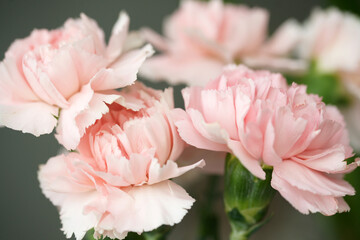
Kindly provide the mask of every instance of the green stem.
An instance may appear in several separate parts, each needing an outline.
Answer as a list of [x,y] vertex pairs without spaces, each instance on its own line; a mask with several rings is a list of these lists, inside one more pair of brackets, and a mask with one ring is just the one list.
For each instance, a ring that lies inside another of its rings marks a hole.
[[200,223],[198,235],[198,240],[219,240],[218,222],[218,218],[216,212],[212,209],[215,209],[214,205],[217,198],[217,190],[216,192],[217,187],[220,177],[216,175],[211,175],[207,177],[208,184],[207,182],[207,187],[205,191],[205,199],[202,199],[201,203],[200,218]]
[[272,169],[265,168],[266,176],[266,180],[261,180],[252,175],[240,162],[235,156],[228,154],[226,158],[225,173],[225,181],[224,198],[225,208],[231,227],[231,231],[230,240],[245,240],[268,221],[264,219],[269,205],[275,193],[270,184],[271,174]]

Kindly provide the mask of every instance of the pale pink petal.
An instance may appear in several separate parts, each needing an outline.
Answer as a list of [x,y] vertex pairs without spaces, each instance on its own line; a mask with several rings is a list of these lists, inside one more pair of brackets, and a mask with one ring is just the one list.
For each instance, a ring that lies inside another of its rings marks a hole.
[[[144,149],[149,148],[156,148],[156,158],[160,161],[160,165],[166,162],[169,158],[172,148],[173,148],[171,134],[167,121],[161,113],[159,114],[154,114],[149,117],[130,120],[125,123],[123,127],[124,131],[128,137],[132,147],[133,151],[139,153]],[[180,148],[182,146],[176,146]]]
[[224,63],[211,59],[191,57],[192,58],[181,58],[169,56],[165,55],[166,56],[157,56],[153,57],[146,61],[140,69],[140,75],[151,80],[160,81],[166,80],[173,85],[181,83],[194,86],[204,86],[208,82],[213,79],[219,74],[223,68]]
[[46,71],[49,78],[56,88],[65,99],[69,99],[73,95],[78,92],[81,87],[81,83],[78,77],[77,63],[73,59],[68,49],[58,50],[56,55],[52,58],[51,62],[45,67]]
[[129,17],[126,12],[120,12],[119,17],[112,30],[112,32],[106,51],[106,57],[109,61],[110,62],[114,61],[122,53],[125,40],[127,37],[129,25]]
[[95,123],[96,120],[100,119],[103,115],[109,111],[109,109],[107,105],[112,103],[118,99],[120,95],[112,94],[108,94],[94,93],[87,107],[76,116],[76,123],[78,127],[81,137],[85,132],[86,128]]
[[[60,217],[62,225],[62,230],[65,234],[68,239],[74,234],[76,240],[81,240],[85,236],[86,232],[93,228],[97,224],[99,217],[94,212],[84,213],[86,206],[99,198],[99,193],[95,191],[91,191],[93,192],[88,192],[76,194],[68,194],[66,198],[61,205],[60,210]],[[51,192],[47,193],[43,192],[51,201],[52,199]]]
[[319,133],[312,141],[308,148],[306,149],[310,150],[319,149],[330,148],[336,144],[340,142],[339,141],[342,137],[343,132],[344,134],[344,129],[342,125],[338,122],[336,122],[333,120],[327,120],[327,119],[323,121],[319,127],[320,132]]
[[76,118],[81,112],[89,107],[89,104],[95,92],[91,88],[90,83],[84,86],[80,92],[72,97],[69,101],[70,107],[66,109],[62,109],[60,115],[57,128],[56,129],[57,132],[56,137],[59,142],[67,149],[75,149],[80,141],[81,136],[81,132],[76,122]]
[[99,55],[104,55],[105,51],[105,43],[104,38],[105,40],[104,34],[101,28],[97,25],[96,21],[90,18],[83,13],[81,13],[80,16],[81,20],[80,24],[84,35],[86,36],[90,36],[94,42],[95,48],[95,53]]
[[202,160],[199,161],[194,164],[183,167],[179,167],[174,161],[170,160],[164,165],[160,165],[158,161],[152,161],[149,168],[149,175],[148,184],[153,184],[161,182],[168,179],[174,178],[180,176],[189,171],[197,167],[201,168],[205,166],[205,162],[206,161]]
[[297,162],[315,170],[316,170],[328,173],[332,173],[341,171],[347,169],[347,164],[345,156],[345,151],[343,145],[336,145],[330,148],[320,149],[310,151],[306,151],[298,155],[291,159]]
[[183,140],[189,144],[199,148],[211,150],[216,151],[223,151],[227,152],[229,150],[226,144],[226,139],[227,137],[225,131],[221,129],[221,127],[216,123],[209,124],[204,121],[201,116],[199,112],[195,113],[196,110],[193,110],[193,119],[185,115],[185,119],[183,120],[176,121],[175,124],[177,126],[179,133]]
[[273,173],[272,178],[271,185],[274,189],[278,190],[281,195],[295,208],[300,212],[304,214],[314,213],[319,212],[325,215],[332,215],[338,212],[348,211],[348,208],[344,204],[343,198],[337,198],[333,196],[325,196],[319,195],[306,191],[301,190],[291,185],[285,180]]
[[230,148],[232,152],[239,160],[244,166],[247,169],[255,176],[263,180],[266,178],[266,175],[262,168],[260,164],[261,164],[260,159],[256,159],[247,152],[246,149],[242,146],[241,142],[228,139],[228,143],[227,144],[229,148]]
[[23,103],[19,102],[18,104],[0,104],[0,125],[3,125],[12,129],[21,131],[25,133],[30,133],[36,136],[39,136],[43,134],[48,134],[52,132],[55,127],[57,123],[56,117],[58,116],[59,108],[55,107],[42,102],[29,102]]
[[293,112],[289,108],[280,108],[275,116],[274,121],[274,129],[275,133],[274,148],[277,154],[282,158],[286,153],[290,151],[294,145],[303,135],[306,128],[307,122],[304,118],[296,118]]
[[186,109],[190,109],[190,108],[198,110],[201,112],[203,111],[202,106],[203,106],[202,102],[202,98],[201,93],[203,89],[202,87],[198,87],[194,86],[196,87],[188,87],[181,90],[184,102],[185,108]]
[[92,86],[94,90],[98,91],[103,90],[107,90],[121,88],[132,84],[137,78],[137,74],[141,65],[142,65],[146,58],[153,54],[153,50],[151,45],[145,45],[142,49],[138,50],[134,50],[124,54],[108,68],[98,72],[92,81]]
[[75,165],[81,162],[82,158],[78,155],[73,156],[69,155],[62,155],[64,154],[51,158],[50,158],[46,164],[40,166],[38,174],[39,181],[42,189],[47,192],[52,192],[53,200],[52,200],[54,204],[59,205],[62,203],[62,199],[66,196],[66,193],[80,193],[92,191],[94,188],[92,185],[84,184],[86,182],[79,181],[79,178],[75,181],[69,170],[69,165]]
[[94,44],[95,44],[92,38],[85,38],[73,45],[69,50],[73,59],[73,61],[76,66],[77,75],[81,85],[85,85],[89,83],[94,76],[100,71],[106,67],[108,63],[104,56],[94,54],[93,52],[95,48]]
[[23,71],[28,83],[39,98],[45,102],[49,104],[56,105],[60,107],[67,107],[68,105],[66,100],[56,88],[54,84],[45,70],[41,68],[36,56],[31,52],[23,57],[22,65]]
[[165,51],[164,52],[168,50],[168,43],[165,38],[164,38],[160,35],[149,28],[142,28],[141,30],[141,34],[145,39],[147,41],[154,46],[157,50],[161,51]]
[[201,91],[202,114],[203,114],[206,122],[210,123],[217,122],[220,126],[226,130],[230,138],[234,139],[238,138],[236,121],[235,102],[232,89],[222,91],[208,90]]
[[234,53],[234,57],[242,57],[243,55],[250,54],[256,51],[260,48],[264,41],[266,36],[268,20],[268,13],[265,9],[257,8],[250,9],[242,6],[236,7],[231,5],[226,7],[224,14],[225,23],[222,27],[223,34],[222,36],[225,46]]
[[[131,188],[127,193],[130,198],[131,196],[131,201],[121,201],[125,198],[111,200],[113,204],[109,204],[109,211],[115,214],[116,231],[120,232],[129,232],[127,231],[137,232],[150,231],[155,229],[162,225],[173,225],[180,222],[192,205],[195,200],[189,196],[184,189],[171,181],[167,180],[157,184],[151,185],[145,185]],[[112,193],[110,193],[109,198],[112,199]],[[120,202],[124,202],[121,204],[117,204]]]
[[144,184],[147,180],[146,176],[149,164],[152,160],[151,156],[146,156],[138,154],[131,154],[129,158],[112,156],[108,156],[106,159],[107,166],[108,168],[108,172],[97,171],[96,174],[107,182],[113,186],[125,187],[133,185],[140,185]]
[[276,31],[264,46],[262,51],[263,51],[271,55],[282,56],[288,55],[290,52],[294,50],[297,44],[300,40],[301,38],[302,30],[299,24],[296,20],[292,19],[288,19],[290,20],[285,21]]
[[334,173],[340,174],[344,174],[349,173],[353,171],[358,167],[360,166],[360,158],[357,158],[354,160],[355,161],[347,165],[345,169],[340,171]]
[[25,79],[21,71],[17,68],[16,64],[16,60],[10,54],[6,54],[7,58],[5,58],[3,62],[0,62],[0,102],[9,101],[22,101],[20,100],[35,101],[39,99],[34,93],[29,85]]
[[62,229],[68,239],[74,234],[77,240],[81,240],[84,236],[86,232],[95,226],[99,218],[93,213],[85,213],[85,209],[86,205],[98,199],[100,193],[84,185],[80,185],[70,179],[68,174],[69,170],[66,164],[66,156],[61,155],[49,160],[48,164],[41,166],[39,173],[39,179],[43,193],[55,205],[59,207],[62,226]]
[[291,161],[284,161],[284,162],[274,167],[273,174],[283,179],[286,179],[287,183],[296,188],[305,191],[310,192],[317,195],[324,195],[328,196],[337,197],[348,195],[354,195],[355,191],[351,185],[342,179],[338,179],[317,171],[312,170],[298,163]]
[[276,166],[276,165],[281,163],[282,162],[282,158],[277,154],[274,148],[275,136],[275,132],[274,127],[271,121],[269,121],[267,125],[264,137],[263,159],[263,161],[267,164],[271,166]]

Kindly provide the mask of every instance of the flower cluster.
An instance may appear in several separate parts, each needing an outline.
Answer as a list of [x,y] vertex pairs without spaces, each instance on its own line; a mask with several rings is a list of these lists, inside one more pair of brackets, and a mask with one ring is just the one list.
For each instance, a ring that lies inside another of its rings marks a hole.
[[[91,228],[96,239],[105,237],[123,239],[132,231],[139,234],[155,230],[163,225],[173,225],[180,222],[195,201],[187,192],[172,179],[205,164],[204,159],[183,167],[178,166],[177,161],[187,145],[206,150],[227,153],[225,180],[225,207],[232,224],[234,239],[244,239],[260,226],[260,221],[276,190],[302,214],[319,212],[327,216],[351,209],[342,197],[356,194],[354,189],[343,177],[359,165],[358,159],[351,163],[346,161],[354,156],[343,116],[335,106],[327,106],[319,95],[308,93],[306,85],[293,83],[289,86],[283,75],[268,70],[300,74],[315,66],[320,72],[336,74],[345,80],[345,85],[358,95],[360,64],[360,20],[354,16],[331,9],[326,11],[316,10],[304,25],[288,19],[270,38],[267,32],[268,12],[264,9],[224,3],[220,0],[210,0],[209,2],[183,1],[179,9],[165,21],[164,38],[146,27],[135,34],[129,33],[129,16],[122,11],[106,45],[103,31],[96,22],[84,14],[78,19],[68,19],[61,28],[53,30],[35,30],[26,38],[17,40],[10,46],[0,66],[0,125],[37,136],[54,132],[56,138],[67,152],[54,157],[39,168],[38,176],[43,194],[58,208],[63,230],[67,238],[82,239]],[[186,110],[174,108],[173,89],[155,90],[136,81],[139,70],[143,76],[158,80],[168,80],[171,84],[184,83],[192,86],[182,90]],[[151,58],[153,50],[151,43],[162,53]],[[215,169],[223,169],[218,158]],[[263,199],[250,199],[248,195]],[[238,189],[246,189],[240,195]]]

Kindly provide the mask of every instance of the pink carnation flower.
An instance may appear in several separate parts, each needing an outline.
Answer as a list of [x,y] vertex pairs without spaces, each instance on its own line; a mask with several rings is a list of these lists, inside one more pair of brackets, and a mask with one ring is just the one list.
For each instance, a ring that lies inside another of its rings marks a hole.
[[335,8],[330,8],[325,10],[315,9],[302,28],[302,35],[300,43],[298,47],[298,56],[303,59],[310,60],[315,60],[317,69],[321,72],[337,74],[341,79],[350,93],[359,98],[360,84],[360,18],[350,13],[342,12]]
[[303,63],[296,62],[283,58],[297,42],[299,33],[297,25],[290,22],[285,23],[269,42],[265,42],[267,36],[268,12],[260,8],[249,8],[243,5],[223,4],[222,0],[212,0],[208,2],[194,1],[182,1],[179,9],[166,20],[164,28],[165,39],[147,28],[143,30],[144,37],[163,53],[146,61],[139,72],[146,77],[155,80],[166,80],[173,84],[182,82],[191,85],[205,85],[208,80],[220,74],[225,64],[243,62],[250,65],[261,66],[266,66],[270,68],[295,70],[294,69],[303,68]]
[[43,192],[54,204],[59,207],[63,230],[69,239],[74,233],[77,240],[81,239],[89,229],[94,228],[96,237],[105,236],[112,238],[124,239],[129,231],[140,233],[144,231],[150,231],[164,224],[171,225],[180,222],[194,201],[181,187],[170,180],[198,166],[203,166],[203,160],[188,167],[178,167],[175,161],[182,152],[184,144],[178,134],[172,118],[171,113],[173,107],[172,90],[158,91],[147,88],[140,84],[136,84],[121,91],[120,95],[121,104],[113,103],[110,107],[110,111],[94,124],[88,128],[79,145],[76,153],[70,153],[66,155],[60,155],[49,160],[47,164],[40,167],[39,178]]
[[309,19],[305,23],[303,27],[302,39],[299,48],[299,57],[307,59],[315,59],[317,62],[317,66],[321,71],[328,72],[340,72],[338,71],[354,72],[360,68],[360,19],[354,15],[342,12],[335,8],[331,8],[326,10],[322,10],[318,9],[314,10]]
[[70,19],[66,21],[63,27],[55,30],[34,30],[29,37],[15,41],[5,54],[5,58],[0,64],[0,124],[16,130],[20,130],[26,133],[31,133],[37,136],[52,132],[57,124],[57,139],[68,149],[75,149],[87,126],[93,123],[109,110],[106,105],[117,100],[117,95],[113,95],[109,90],[120,88],[133,83],[136,79],[136,75],[140,66],[147,56],[152,53],[151,47],[147,46],[142,49],[132,50],[133,46],[127,41],[129,18],[125,13],[121,13],[119,18],[114,27],[108,45],[105,44],[103,31],[99,28],[95,21],[82,14],[80,19]]
[[265,164],[273,167],[271,185],[301,213],[318,212],[329,215],[350,209],[342,197],[346,195],[354,195],[354,188],[341,178],[341,174],[356,167],[356,163],[347,166],[346,159],[352,156],[352,152],[342,116],[335,107],[325,105],[317,95],[306,94],[306,87],[294,84],[289,88],[284,78],[279,74],[275,74],[265,71],[253,71],[243,66],[228,66],[218,78],[210,82],[203,88],[197,87],[187,88],[183,90],[186,112],[182,110],[177,110],[178,119],[176,122],[180,135],[187,143],[196,147],[216,151],[226,151],[235,155],[248,170],[261,179],[265,179],[265,173],[261,167]]

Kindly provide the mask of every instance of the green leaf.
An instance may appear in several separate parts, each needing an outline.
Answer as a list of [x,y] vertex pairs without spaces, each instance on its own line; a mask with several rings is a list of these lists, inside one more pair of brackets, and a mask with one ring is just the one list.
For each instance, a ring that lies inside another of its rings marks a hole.
[[200,221],[198,233],[198,240],[219,240],[219,230],[218,217],[214,209],[214,204],[216,200],[219,195],[216,190],[219,182],[219,176],[215,175],[208,175],[207,178],[207,187],[203,198],[197,199],[201,207],[200,210]]

